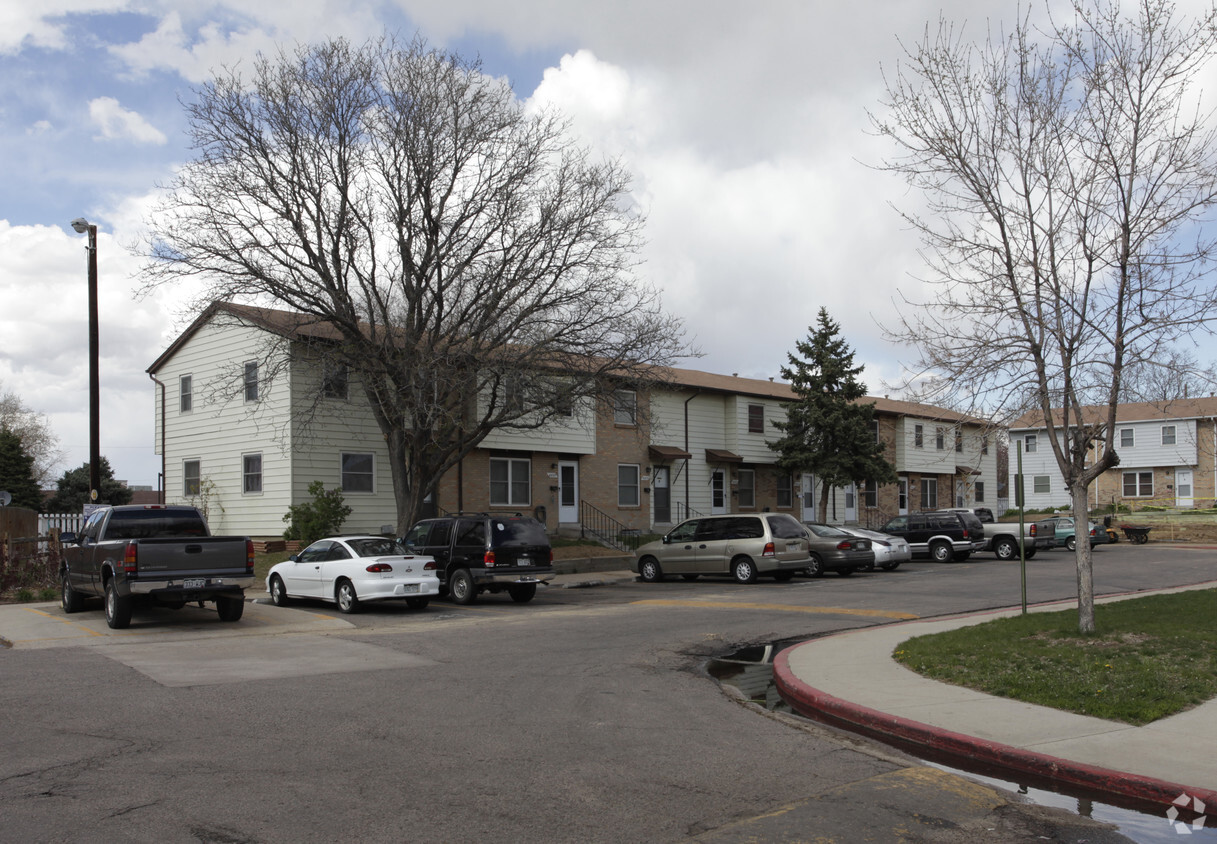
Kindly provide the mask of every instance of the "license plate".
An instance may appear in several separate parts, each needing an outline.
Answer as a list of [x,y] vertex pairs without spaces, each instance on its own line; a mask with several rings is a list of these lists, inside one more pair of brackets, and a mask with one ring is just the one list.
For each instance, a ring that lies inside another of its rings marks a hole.
[[531,558],[524,556],[518,558],[517,564],[520,566],[531,566],[532,562]]
[[787,551],[796,551],[801,550],[801,543],[797,542],[788,542],[786,548]]
[[403,593],[417,593],[419,590],[419,584],[403,584]]
[[202,578],[198,578],[194,579],[185,579],[183,582],[183,589],[193,589],[204,588],[206,585],[206,579]]

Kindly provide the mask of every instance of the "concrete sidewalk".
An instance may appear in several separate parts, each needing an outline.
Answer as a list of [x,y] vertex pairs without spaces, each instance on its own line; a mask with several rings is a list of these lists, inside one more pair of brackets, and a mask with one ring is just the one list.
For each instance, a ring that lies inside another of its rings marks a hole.
[[[1078,787],[1100,799],[1151,805],[1164,811],[1184,793],[1209,807],[1210,822],[1217,818],[1217,700],[1140,728],[1002,698],[927,679],[897,663],[891,653],[906,639],[1020,613],[1017,609],[901,623],[844,632],[797,645],[777,655],[773,671],[780,694],[800,714],[839,727],[962,761],[972,760],[1009,773],[1017,783],[1020,773],[1036,780]],[[1076,607],[1076,601],[1035,606],[1031,611],[1053,611]],[[1102,598],[1100,602],[1185,590],[1173,589]],[[1187,588],[1213,588],[1217,582]]]

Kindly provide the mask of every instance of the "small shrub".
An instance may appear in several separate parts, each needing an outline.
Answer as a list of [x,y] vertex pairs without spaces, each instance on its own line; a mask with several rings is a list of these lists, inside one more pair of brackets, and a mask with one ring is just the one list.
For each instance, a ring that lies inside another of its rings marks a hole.
[[59,596],[59,591],[52,587],[44,587],[39,591],[38,596],[40,601],[47,602],[56,600]]
[[17,592],[17,601],[22,603],[33,602],[35,599],[35,594],[32,589],[22,587]]
[[299,540],[302,548],[324,537],[337,534],[345,520],[352,513],[352,508],[344,503],[344,498],[341,490],[335,489],[327,492],[322,481],[317,480],[311,483],[307,490],[313,501],[291,505],[282,520],[290,525],[283,533],[284,540]]

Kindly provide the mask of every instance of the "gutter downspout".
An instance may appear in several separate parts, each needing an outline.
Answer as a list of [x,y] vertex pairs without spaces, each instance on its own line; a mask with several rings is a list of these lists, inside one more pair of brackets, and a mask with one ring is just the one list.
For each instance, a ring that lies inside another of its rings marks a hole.
[[161,480],[159,493],[159,504],[165,504],[167,479],[166,470],[167,466],[165,445],[166,439],[165,423],[166,413],[166,384],[158,379],[153,373],[149,372],[149,377],[160,389],[160,430]]
[[[699,396],[701,392],[699,387],[684,403],[684,449],[686,453],[691,454],[689,446],[689,405],[691,401]],[[691,458],[686,456],[685,461],[685,470],[684,475],[686,519],[690,517],[690,475],[691,471],[689,463]]]

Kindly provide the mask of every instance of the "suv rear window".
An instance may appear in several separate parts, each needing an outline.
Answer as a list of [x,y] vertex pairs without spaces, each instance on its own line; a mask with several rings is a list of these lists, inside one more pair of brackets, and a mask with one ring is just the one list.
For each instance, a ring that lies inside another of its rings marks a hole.
[[498,547],[520,545],[549,545],[549,540],[544,526],[541,522],[527,518],[518,519],[491,519],[491,547]]

